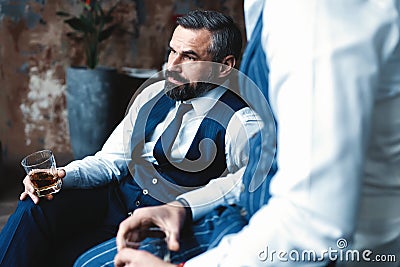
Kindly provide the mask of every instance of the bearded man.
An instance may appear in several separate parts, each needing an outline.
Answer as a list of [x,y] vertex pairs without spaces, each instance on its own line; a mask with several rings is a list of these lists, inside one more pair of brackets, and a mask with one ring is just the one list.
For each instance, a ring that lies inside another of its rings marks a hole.
[[[178,195],[213,182],[215,198],[220,198],[240,180],[248,160],[248,141],[261,127],[261,121],[244,100],[229,89],[230,75],[240,55],[242,42],[241,33],[231,18],[214,11],[194,11],[178,19],[178,24],[169,43],[169,54],[165,80],[149,85],[135,98],[126,116],[113,132],[100,151],[94,155],[72,162],[58,171],[63,180],[63,187],[61,192],[44,200],[38,198],[28,177],[24,179],[24,189],[17,208],[0,235],[0,266],[71,266],[79,255],[91,247],[115,236],[120,222],[127,218],[128,214],[141,207],[158,205],[173,201]],[[233,232],[242,227],[238,225],[229,230]]]

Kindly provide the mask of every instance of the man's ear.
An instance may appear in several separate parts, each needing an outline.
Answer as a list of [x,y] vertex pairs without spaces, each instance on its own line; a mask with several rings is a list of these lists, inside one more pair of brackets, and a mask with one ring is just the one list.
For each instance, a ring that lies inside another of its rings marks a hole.
[[223,78],[229,75],[236,63],[236,60],[234,56],[232,55],[228,55],[222,60],[219,71],[219,78]]

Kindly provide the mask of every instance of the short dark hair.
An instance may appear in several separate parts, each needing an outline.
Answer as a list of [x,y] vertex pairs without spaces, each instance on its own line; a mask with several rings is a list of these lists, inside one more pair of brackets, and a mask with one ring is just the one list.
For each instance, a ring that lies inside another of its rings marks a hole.
[[238,60],[240,56],[242,47],[242,36],[240,31],[236,24],[234,23],[232,18],[216,11],[211,11],[195,10],[177,19],[177,24],[186,29],[205,29],[211,32],[212,36],[212,42],[208,50],[212,56],[212,60],[216,62],[221,62],[223,58],[229,55],[233,55]]

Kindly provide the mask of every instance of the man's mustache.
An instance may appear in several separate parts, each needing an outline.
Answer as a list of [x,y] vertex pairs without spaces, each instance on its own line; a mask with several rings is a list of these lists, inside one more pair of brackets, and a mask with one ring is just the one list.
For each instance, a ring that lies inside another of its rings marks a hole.
[[173,78],[173,79],[182,83],[189,83],[190,81],[181,76],[180,76],[178,72],[166,70],[165,73],[166,78],[171,77],[169,78]]

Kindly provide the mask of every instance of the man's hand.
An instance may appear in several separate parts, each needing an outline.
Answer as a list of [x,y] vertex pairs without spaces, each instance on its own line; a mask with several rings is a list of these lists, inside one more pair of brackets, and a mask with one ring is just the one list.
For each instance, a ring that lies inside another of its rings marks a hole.
[[[23,181],[24,187],[25,188],[24,192],[22,192],[20,196],[20,200],[23,200],[27,198],[28,195],[36,205],[37,204],[39,203],[39,197],[36,195],[34,187],[28,175],[26,175]],[[66,174],[65,170],[63,169],[58,169],[57,172],[59,178],[64,178]],[[48,200],[52,200],[54,195],[50,194],[43,197],[46,198]]]
[[141,208],[134,211],[132,216],[123,221],[120,225],[116,240],[118,249],[118,251],[121,251],[128,246],[127,243],[132,242],[138,242],[149,236],[152,231],[149,230],[153,227],[159,227],[165,234],[169,249],[172,251],[179,251],[179,235],[185,221],[186,211],[182,204],[174,200],[173,202],[160,206]]
[[132,249],[130,248],[125,248],[120,250],[114,259],[114,265],[117,267],[122,267],[126,266],[131,267],[176,267],[176,265],[169,263],[163,261],[159,258],[146,251]]

